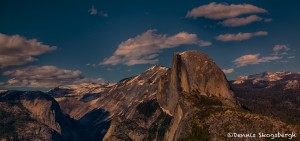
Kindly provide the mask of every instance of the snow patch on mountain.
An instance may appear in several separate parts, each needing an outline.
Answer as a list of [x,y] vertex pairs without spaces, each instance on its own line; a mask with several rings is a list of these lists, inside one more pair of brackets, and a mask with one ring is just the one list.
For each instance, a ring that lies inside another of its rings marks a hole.
[[270,88],[276,86],[283,86],[285,90],[288,89],[295,89],[299,88],[300,74],[300,73],[290,72],[263,72],[265,73],[256,74],[245,76],[240,76],[236,78],[238,79],[231,81],[232,86],[233,85],[240,85],[241,87],[258,88]]

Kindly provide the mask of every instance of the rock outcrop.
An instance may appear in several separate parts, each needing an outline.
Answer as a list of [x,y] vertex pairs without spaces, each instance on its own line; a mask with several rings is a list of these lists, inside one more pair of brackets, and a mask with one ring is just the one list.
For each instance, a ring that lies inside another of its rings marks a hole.
[[[147,70],[141,74],[136,76],[120,80],[117,84],[113,86],[111,90],[106,94],[102,96],[97,99],[90,102],[90,104],[94,106],[99,108],[104,109],[110,113],[111,124],[105,138],[109,140],[116,139],[115,135],[119,132],[119,127],[126,123],[124,121],[133,119],[137,116],[136,111],[137,106],[145,101],[151,100],[156,98],[158,81],[161,75],[165,74],[167,72],[168,68],[159,65],[155,65]],[[147,136],[144,131],[142,134],[137,133],[133,136]],[[125,135],[123,134],[129,130],[121,130],[119,134]],[[132,130],[131,133],[135,133]],[[124,126],[125,128],[129,126]],[[157,113],[158,115],[161,113]]]
[[53,96],[58,101],[61,108],[63,112],[69,115],[73,118],[79,121],[79,122],[94,140],[101,140],[107,131],[108,127],[113,128],[117,126],[114,121],[111,124],[111,120],[116,119],[121,115],[130,120],[134,115],[136,111],[136,108],[141,102],[156,98],[158,81],[161,75],[165,74],[169,68],[158,65],[155,65],[139,75],[128,78],[122,79],[118,83],[114,84],[100,85],[91,84],[89,85],[85,84],[77,85],[61,86],[50,91],[47,93]]
[[110,83],[103,83],[99,84],[95,83],[81,83],[83,84],[73,85],[60,86],[49,91],[48,90],[48,94],[55,98],[55,99],[59,104],[61,108],[63,113],[68,115],[76,121],[81,127],[81,128],[91,140],[97,141],[102,140],[110,125],[111,116],[110,113],[105,110],[90,103],[91,101],[96,100],[101,97],[105,96],[114,84]]
[[155,65],[147,70],[141,74],[133,77],[127,78],[121,80],[116,84],[105,94],[97,99],[90,102],[90,104],[96,107],[104,109],[111,113],[112,116],[117,115],[125,115],[127,119],[128,118],[132,116],[134,114],[136,106],[142,102],[146,100],[149,100],[155,98],[158,91],[157,89],[158,81],[161,75],[165,74],[169,68],[158,65]]
[[[13,131],[13,136],[7,136],[2,138],[17,140],[55,140],[78,140],[89,139],[76,123],[75,121],[62,113],[60,109],[59,104],[50,96],[42,92],[36,91],[26,91],[28,92],[20,91],[8,91],[0,94],[0,102],[2,106],[0,107],[1,111],[1,116],[6,116],[2,113],[5,113],[10,116],[6,117],[8,121],[19,123],[10,125],[12,129],[17,129]],[[18,119],[17,115],[25,118],[22,119]],[[10,123],[2,123],[7,126]],[[12,121],[15,119],[16,121]],[[18,121],[21,120],[20,123]]]
[[[205,54],[195,51],[187,51],[182,53],[175,53],[174,55],[172,68],[165,71],[158,79],[153,91],[157,90],[155,97],[143,98],[144,102],[139,104],[137,107],[144,107],[148,104],[149,105],[157,103],[158,107],[154,108],[144,108],[142,111],[136,108],[130,112],[132,116],[126,116],[122,115],[112,122],[112,126],[109,132],[106,136],[107,139],[122,140],[130,139],[137,140],[177,140],[185,134],[188,134],[184,129],[188,124],[189,116],[195,111],[194,104],[203,102],[197,97],[212,97],[218,100],[226,106],[231,107],[233,106],[233,94],[229,87],[228,82],[221,69]],[[144,111],[150,109],[155,109],[147,117]],[[151,136],[154,134],[160,135],[155,137]],[[151,129],[156,125],[156,129]],[[158,127],[161,130],[157,130]],[[140,129],[138,130],[132,130],[134,129]]]
[[86,114],[92,110],[96,108],[89,104],[89,102],[98,98],[106,94],[111,89],[114,84],[110,83],[96,84],[98,83],[81,83],[83,84],[73,85],[60,86],[50,90],[46,93],[48,94],[55,98],[55,100],[59,103],[60,107],[64,113],[68,115],[72,118],[76,120],[78,120],[81,118]]
[[[209,58],[206,54],[196,51],[187,51],[180,53],[174,53],[173,58],[173,64],[171,70],[164,76],[162,76],[159,82],[157,99],[161,107],[168,113],[173,116],[173,120],[168,134],[165,139],[171,141],[180,137],[184,123],[182,122],[191,111],[193,111],[193,107],[190,106],[194,104],[188,97],[198,97],[203,96],[208,97],[212,97],[216,98],[224,103],[224,105],[233,106],[233,93],[230,89],[228,82],[224,74],[220,68],[215,64],[213,60]],[[195,102],[201,103],[201,100]]]
[[173,56],[173,64],[171,69],[165,76],[161,77],[158,87],[158,93],[157,98],[159,102],[162,107],[170,112],[170,114],[174,114],[179,101],[180,101],[181,97],[187,96],[191,94],[195,94],[199,96],[217,97],[227,105],[233,105],[233,93],[230,89],[228,82],[224,74],[220,68],[215,64],[213,60],[209,58],[206,54],[196,51],[187,51],[180,53],[175,53]]

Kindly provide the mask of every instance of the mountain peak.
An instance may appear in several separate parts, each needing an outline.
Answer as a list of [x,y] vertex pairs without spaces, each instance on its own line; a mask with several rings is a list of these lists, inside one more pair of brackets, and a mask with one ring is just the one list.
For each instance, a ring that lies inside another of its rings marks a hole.
[[176,53],[174,54],[185,55],[191,55],[204,56],[208,57],[208,55],[204,53],[200,52],[196,50],[186,50],[188,51],[178,52],[180,53]]
[[[162,102],[161,105],[165,105],[168,109],[173,110],[177,102],[173,103],[182,94],[187,94],[191,93],[196,92],[200,95],[207,96],[211,96],[218,97],[232,101],[232,97],[233,93],[230,90],[227,80],[222,71],[214,62],[208,55],[198,51],[193,50],[191,51],[187,51],[179,53],[174,53],[173,62],[171,70],[166,76],[161,78],[159,89],[159,93],[158,99],[162,101],[171,101],[169,102]],[[171,98],[173,100],[167,100]],[[168,92],[164,90],[169,90]]]
[[160,70],[166,70],[170,68],[163,66],[159,64],[157,64],[151,67],[147,70],[145,72],[153,70],[159,71]]

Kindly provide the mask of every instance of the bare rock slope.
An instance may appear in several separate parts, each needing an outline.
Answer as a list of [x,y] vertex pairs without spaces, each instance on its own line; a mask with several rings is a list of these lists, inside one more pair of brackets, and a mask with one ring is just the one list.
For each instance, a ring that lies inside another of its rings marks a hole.
[[79,125],[77,125],[75,121],[62,113],[60,109],[59,104],[50,96],[42,92],[36,91],[29,92],[19,91],[7,91],[0,94],[0,104],[1,128],[0,139],[9,140],[79,140],[90,139],[80,129]]
[[[115,119],[112,123],[116,125],[111,126],[110,131],[105,138],[109,139],[120,140],[128,138],[135,140],[176,140],[188,133],[183,129],[188,125],[187,121],[195,110],[194,104],[202,101],[197,99],[201,97],[211,97],[218,100],[223,104],[229,107],[234,106],[233,94],[222,71],[207,55],[197,51],[187,51],[180,53],[175,53],[174,55],[172,68],[170,69],[159,78],[157,86],[158,93],[148,102],[146,98],[141,104],[139,104],[132,117],[128,117],[121,115],[116,121]],[[151,109],[149,113],[144,110]],[[140,129],[138,130],[133,130],[134,129]],[[159,136],[154,136],[156,134]]]

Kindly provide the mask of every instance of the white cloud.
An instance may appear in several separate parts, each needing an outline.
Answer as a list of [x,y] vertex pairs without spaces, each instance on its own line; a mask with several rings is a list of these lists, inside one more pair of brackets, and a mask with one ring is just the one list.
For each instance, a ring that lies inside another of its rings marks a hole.
[[264,36],[268,35],[268,32],[264,31],[257,31],[259,32],[251,33],[240,33],[242,32],[235,34],[222,34],[217,36],[216,39],[217,40],[225,42],[232,41],[240,41],[249,39],[255,36]]
[[49,52],[50,52],[56,49],[56,47],[47,45],[46,45],[36,40],[38,39],[31,39],[29,40],[19,35],[13,35],[11,36],[0,33],[0,68],[4,68],[4,67],[21,65],[32,62],[37,61],[37,59],[33,57],[36,56]]
[[255,15],[250,15],[250,16],[243,18],[233,18],[227,19],[219,23],[222,24],[224,26],[230,27],[234,27],[246,25],[254,22],[260,21],[263,19]]
[[232,61],[237,65],[235,66],[240,67],[244,66],[257,64],[265,62],[269,62],[282,59],[282,57],[276,56],[272,56],[260,57],[260,54],[246,54],[248,55],[244,55]]
[[91,15],[97,15],[98,11],[93,5],[88,11],[90,14]]
[[208,41],[200,40],[199,42],[199,46],[203,47],[207,46],[211,46],[212,44],[212,43]]
[[103,82],[103,80],[101,79],[95,79],[85,78],[79,70],[69,70],[58,68],[54,66],[30,66],[25,68],[16,70],[6,71],[1,75],[13,77],[7,81],[4,85],[7,87],[44,87],[46,88],[53,87],[64,84],[73,83],[77,83],[92,82],[94,83],[99,82]]
[[285,45],[275,45],[273,49],[274,53],[274,55],[277,55],[281,53],[282,54],[287,54],[287,50],[288,51],[291,49],[289,48]]
[[181,45],[189,45],[196,44],[202,46],[208,46],[212,44],[210,42],[202,41],[203,40],[198,41],[198,38],[196,34],[192,34],[185,32],[181,32],[172,36],[168,36],[164,34],[163,35],[159,34],[155,34],[156,30],[149,30],[133,38],[130,38],[120,44],[119,45],[117,49],[112,56],[106,59],[102,62],[99,64],[105,65],[109,64],[111,65],[124,64],[129,66],[139,64],[154,64],[158,62],[157,58],[162,51],[164,49],[177,47]]
[[275,45],[273,49],[274,52],[285,51],[291,50],[285,45]]
[[[241,67],[244,66],[257,64],[265,62],[270,62],[275,61],[284,63],[289,62],[285,59],[291,59],[296,57],[294,56],[285,56],[290,54],[287,52],[291,49],[287,47],[288,46],[282,44],[278,44],[273,47],[273,51],[272,56],[268,56],[260,57],[260,54],[252,54],[244,55],[232,61],[233,62],[234,62],[237,67]],[[281,60],[282,61],[277,61],[277,60]]]
[[225,74],[229,74],[234,72],[234,69],[232,68],[228,69],[222,69],[222,70]]
[[268,11],[266,10],[250,4],[232,4],[220,3],[218,4],[214,2],[213,2],[206,5],[203,5],[193,9],[187,13],[186,17],[192,18],[203,17],[216,20],[220,19],[231,18],[246,14],[261,13],[265,13]]

